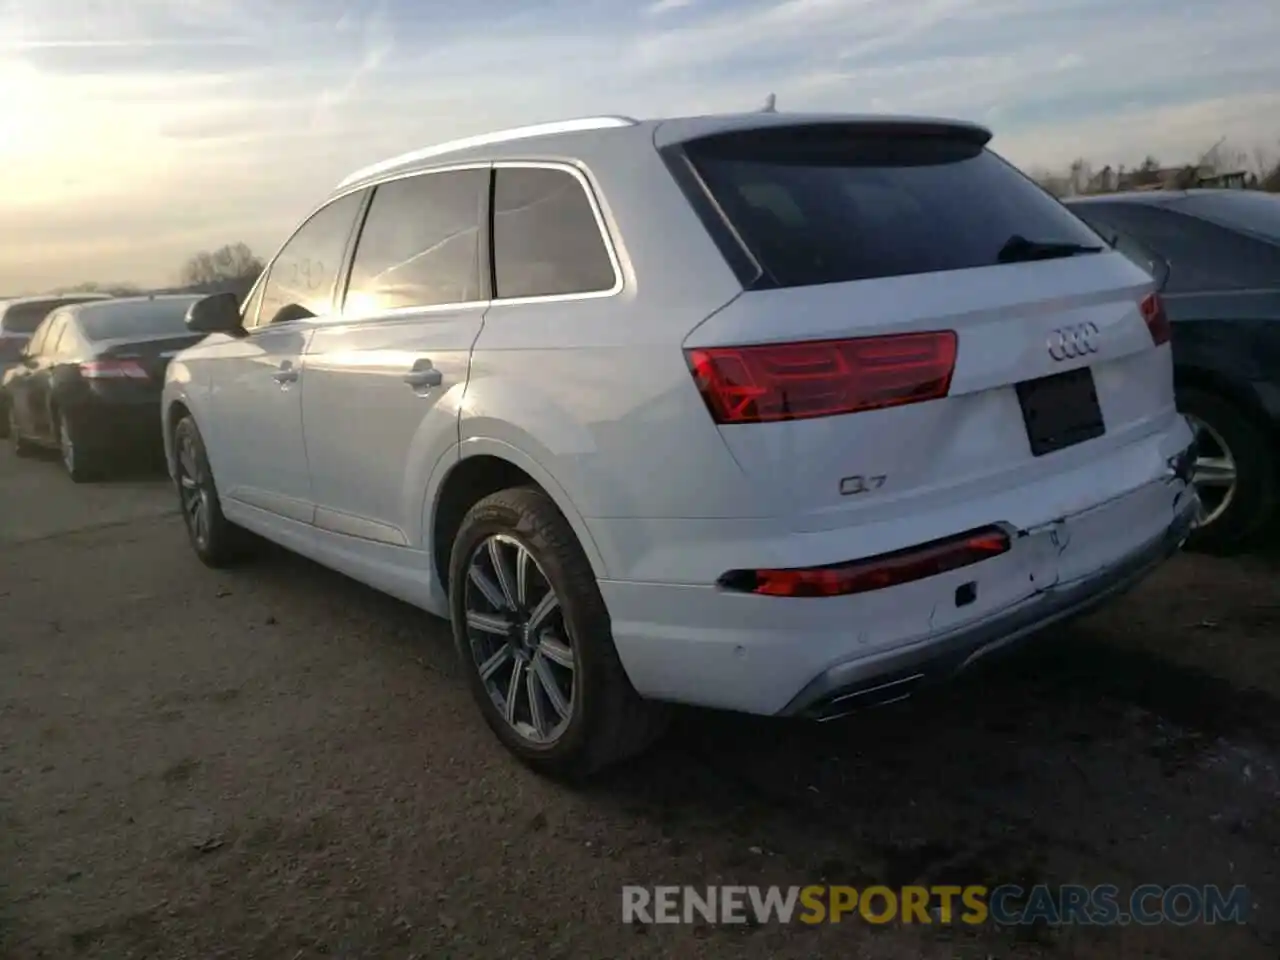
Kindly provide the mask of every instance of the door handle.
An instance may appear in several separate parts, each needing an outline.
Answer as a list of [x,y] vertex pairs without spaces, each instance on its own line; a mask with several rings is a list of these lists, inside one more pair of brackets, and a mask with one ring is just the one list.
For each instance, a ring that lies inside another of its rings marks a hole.
[[296,382],[299,378],[299,372],[290,361],[284,361],[276,371],[272,375],[274,380],[282,385]]
[[402,377],[405,383],[416,389],[441,386],[443,379],[442,373],[432,365],[431,360],[420,360],[415,362],[413,368]]

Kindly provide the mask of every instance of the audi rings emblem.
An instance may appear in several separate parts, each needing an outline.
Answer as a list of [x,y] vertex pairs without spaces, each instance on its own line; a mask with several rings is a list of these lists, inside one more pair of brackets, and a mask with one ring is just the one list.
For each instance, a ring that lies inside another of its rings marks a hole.
[[1094,322],[1083,323],[1056,329],[1051,332],[1047,341],[1048,352],[1052,359],[1059,362],[1083,357],[1087,355],[1097,353],[1099,349],[1100,329]]

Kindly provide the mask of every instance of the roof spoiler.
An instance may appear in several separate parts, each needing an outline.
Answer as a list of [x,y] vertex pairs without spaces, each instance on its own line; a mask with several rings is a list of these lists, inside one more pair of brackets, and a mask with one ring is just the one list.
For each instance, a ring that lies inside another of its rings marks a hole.
[[662,148],[724,134],[739,133],[775,128],[816,127],[828,126],[854,127],[869,134],[950,136],[984,147],[994,136],[986,127],[967,121],[925,117],[824,114],[783,114],[761,111],[754,113],[681,119],[662,122],[654,132],[655,147]]

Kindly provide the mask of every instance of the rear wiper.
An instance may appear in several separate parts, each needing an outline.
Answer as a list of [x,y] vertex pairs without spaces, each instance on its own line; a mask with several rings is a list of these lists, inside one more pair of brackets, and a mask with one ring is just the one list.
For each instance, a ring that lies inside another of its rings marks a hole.
[[1069,242],[1048,242],[1031,240],[1021,235],[1015,234],[1009,238],[999,251],[997,257],[998,263],[1011,263],[1069,257],[1083,254],[1101,252],[1104,248],[1100,246],[1092,246]]

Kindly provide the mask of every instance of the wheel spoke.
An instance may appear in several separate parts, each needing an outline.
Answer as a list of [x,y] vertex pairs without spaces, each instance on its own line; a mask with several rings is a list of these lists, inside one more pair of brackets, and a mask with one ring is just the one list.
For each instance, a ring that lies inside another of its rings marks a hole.
[[526,691],[529,702],[530,712],[530,723],[539,738],[544,740],[548,731],[548,725],[542,709],[542,697],[539,692],[542,681],[536,670],[529,670],[527,674]]
[[493,675],[497,671],[512,658],[511,650],[508,645],[504,644],[478,667],[481,679],[487,682]]
[[534,656],[531,662],[532,672],[536,675],[550,705],[560,718],[566,718],[570,712],[570,707],[560,689],[555,677],[546,661],[539,653]]
[[180,485],[186,490],[191,491],[196,489],[196,481],[185,474],[180,476]]
[[516,721],[516,705],[524,674],[525,664],[517,659],[514,663],[508,684],[505,707],[505,717],[508,723],[514,725]]
[[504,599],[503,593],[495,583],[473,562],[468,571],[469,579],[473,582],[489,603],[497,610],[511,609]]
[[548,586],[547,592],[535,608],[530,612],[529,627],[531,633],[536,633],[549,616],[558,608],[558,601],[553,590]]
[[519,609],[516,597],[514,579],[503,557],[502,544],[497,538],[493,538],[488,541],[488,552],[492,566],[507,607],[511,609]]
[[184,441],[181,445],[179,451],[179,461],[182,472],[185,477],[190,479],[194,485],[197,480],[197,471],[194,452],[190,441]]
[[510,629],[510,622],[505,618],[497,615],[468,610],[466,614],[466,620],[468,627],[490,634],[501,636],[506,636]]
[[1194,465],[1193,482],[1198,485],[1209,486],[1230,486],[1236,482],[1236,465],[1227,457],[1203,457],[1197,459]]
[[572,671],[575,667],[574,655],[570,647],[548,632],[541,636],[537,651],[547,659],[556,664]]
[[516,553],[515,562],[515,600],[517,609],[524,609],[527,604],[528,596],[528,580],[532,565],[530,553],[521,545],[517,544],[515,548]]

